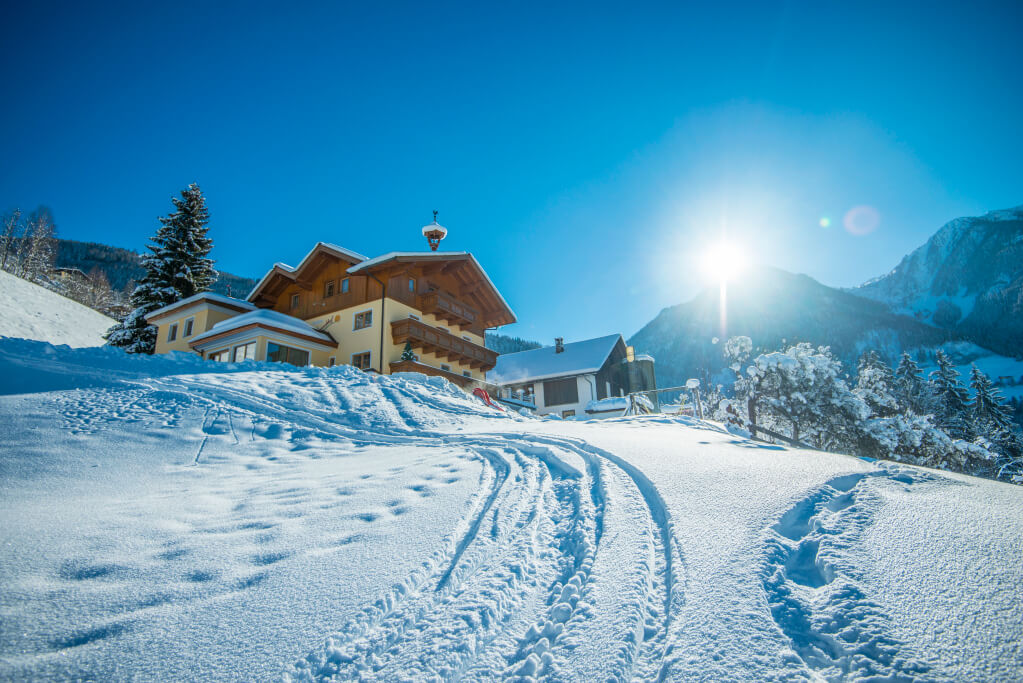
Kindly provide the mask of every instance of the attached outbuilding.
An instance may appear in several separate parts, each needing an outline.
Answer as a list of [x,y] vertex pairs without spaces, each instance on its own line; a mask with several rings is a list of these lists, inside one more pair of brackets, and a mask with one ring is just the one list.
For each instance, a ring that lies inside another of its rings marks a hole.
[[539,414],[557,414],[565,418],[588,416],[585,409],[592,402],[656,388],[652,357],[636,356],[619,333],[607,336],[565,344],[559,337],[552,346],[498,356],[496,367],[487,375],[490,382],[500,387],[499,399],[514,405],[529,405]]

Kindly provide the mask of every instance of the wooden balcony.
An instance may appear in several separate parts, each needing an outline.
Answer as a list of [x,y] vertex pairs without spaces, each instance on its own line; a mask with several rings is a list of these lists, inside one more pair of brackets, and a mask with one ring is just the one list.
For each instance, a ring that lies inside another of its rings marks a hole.
[[491,370],[496,364],[497,352],[463,339],[419,321],[410,318],[392,322],[392,339],[395,344],[404,344],[409,341],[413,348],[445,358],[449,361],[462,363],[474,369],[479,369],[485,372]]
[[479,319],[479,313],[475,309],[440,291],[432,291],[418,296],[418,308],[425,314],[430,314],[451,324],[455,324],[461,327],[476,327]]

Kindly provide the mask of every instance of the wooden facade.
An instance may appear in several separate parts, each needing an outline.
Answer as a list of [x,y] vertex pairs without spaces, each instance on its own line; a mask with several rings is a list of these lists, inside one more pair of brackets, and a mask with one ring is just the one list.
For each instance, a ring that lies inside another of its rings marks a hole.
[[[467,380],[484,380],[486,372],[495,366],[497,354],[484,346],[485,329],[515,322],[513,314],[473,257],[468,254],[423,253],[417,254],[396,254],[366,261],[329,245],[319,244],[295,270],[276,264],[248,298],[257,307],[268,308],[303,320],[333,336],[338,342],[338,353],[333,362],[348,363],[356,356],[361,364],[369,353],[371,368],[382,373],[394,372],[407,342],[419,356],[418,364]],[[364,325],[366,318],[373,321],[369,328]]]

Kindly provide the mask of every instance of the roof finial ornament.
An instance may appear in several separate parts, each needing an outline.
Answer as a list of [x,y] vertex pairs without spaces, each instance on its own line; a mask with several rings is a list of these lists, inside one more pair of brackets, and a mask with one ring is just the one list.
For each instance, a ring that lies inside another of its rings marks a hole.
[[427,239],[432,251],[437,251],[441,240],[445,238],[448,230],[437,222],[438,211],[433,209],[433,222],[423,227],[422,232]]

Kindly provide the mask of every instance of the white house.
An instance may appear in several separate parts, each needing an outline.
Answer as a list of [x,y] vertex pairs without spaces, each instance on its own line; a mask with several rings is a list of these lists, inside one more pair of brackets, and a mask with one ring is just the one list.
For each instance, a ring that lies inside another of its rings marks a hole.
[[565,418],[587,416],[586,407],[593,401],[656,388],[652,358],[648,356],[635,357],[619,333],[603,337],[565,344],[560,337],[553,346],[498,356],[496,367],[488,374],[488,381],[501,387],[498,399],[513,405],[522,405],[535,409],[538,414],[556,413]]

